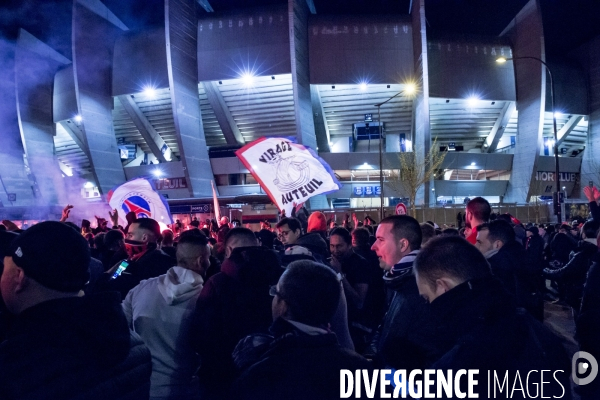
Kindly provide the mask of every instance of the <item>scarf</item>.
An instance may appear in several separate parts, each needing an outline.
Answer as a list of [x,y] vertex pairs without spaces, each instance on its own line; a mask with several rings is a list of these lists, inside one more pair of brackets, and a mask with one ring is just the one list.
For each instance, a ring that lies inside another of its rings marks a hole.
[[414,250],[405,255],[398,263],[394,265],[390,271],[386,272],[384,279],[390,280],[399,278],[411,273],[413,264],[414,261],[420,250]]

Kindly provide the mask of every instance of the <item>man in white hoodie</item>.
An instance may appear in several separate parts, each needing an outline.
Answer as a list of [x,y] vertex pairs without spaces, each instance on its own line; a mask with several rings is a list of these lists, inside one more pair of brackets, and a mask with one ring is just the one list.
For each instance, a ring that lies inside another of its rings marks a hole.
[[178,398],[195,399],[199,397],[199,388],[195,373],[199,366],[199,359],[190,345],[189,323],[204,282],[201,275],[209,264],[210,251],[207,237],[191,235],[180,238],[177,248],[177,266],[170,268],[166,274],[143,281],[129,292],[122,305],[130,326],[143,340],[150,350],[152,358],[152,369],[150,399],[173,399]]

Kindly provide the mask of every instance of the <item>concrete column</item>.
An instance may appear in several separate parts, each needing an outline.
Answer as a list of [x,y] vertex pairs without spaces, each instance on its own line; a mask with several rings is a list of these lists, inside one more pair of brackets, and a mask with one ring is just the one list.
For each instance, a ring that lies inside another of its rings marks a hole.
[[316,151],[317,145],[317,140],[315,134],[315,128],[312,110],[308,56],[308,17],[310,13],[309,7],[305,0],[288,0],[288,6],[290,31],[290,51],[295,112],[296,120],[296,132],[298,142],[306,146],[310,147]]
[[[33,191],[25,173],[25,169],[16,102],[15,77],[15,44],[2,39],[0,43],[0,105],[0,119],[2,126],[0,153],[0,207],[23,206],[30,206],[34,205]],[[9,201],[8,193],[16,193],[16,201]]]
[[[600,187],[600,162],[597,157],[600,153],[600,76],[599,72],[600,64],[600,38],[596,38],[584,46],[582,53],[582,62],[587,76],[588,86],[588,90],[590,101],[589,105],[588,138],[584,152],[581,169],[581,188],[587,186],[591,180],[596,187]],[[582,191],[580,194],[581,198],[585,198]]]
[[[79,126],[83,134],[83,142],[89,153],[93,176],[102,194],[107,194],[109,190],[126,181],[119,155],[112,117],[113,100],[111,90],[112,54],[116,38],[127,28],[118,21],[107,9],[101,10],[92,10],[75,0],[73,11],[73,69],[75,81],[75,90],[79,114],[81,119]],[[86,2],[86,6],[90,6],[95,2]],[[104,6],[100,3],[99,8]]]
[[30,178],[34,186],[34,192],[37,196],[36,203],[43,205],[55,205],[64,203],[66,199],[64,191],[64,181],[56,159],[54,155],[54,143],[55,127],[52,114],[52,99],[54,76],[59,68],[70,63],[70,61],[22,29],[17,42],[15,65],[15,75],[17,103],[19,125],[24,152],[31,172]]
[[[506,202],[524,203],[529,201],[532,194],[531,186],[536,172],[543,139],[543,128],[546,105],[546,72],[544,66],[536,60],[521,59],[513,61],[516,73],[518,123],[515,152],[513,162],[511,176],[505,198]],[[545,60],[544,40],[541,14],[537,0],[531,0],[519,13],[500,36],[508,36],[513,46],[513,57],[535,57]],[[550,192],[557,191],[554,186]]]
[[[431,146],[430,116],[429,97],[429,77],[425,9],[425,0],[416,0],[412,5],[411,15],[413,28],[413,47],[415,66],[415,81],[421,83],[417,88],[417,93],[414,104],[413,150],[417,152],[417,156],[419,160],[423,160],[430,150]],[[430,196],[431,189],[433,186],[433,182],[427,182],[419,189],[416,200],[417,204],[428,205],[435,204],[435,196]]]
[[190,195],[194,197],[208,197],[212,196],[210,180],[214,179],[208,155],[208,149],[206,143],[201,116],[198,88],[198,61],[197,28],[198,22],[195,12],[196,2],[192,0],[165,0],[165,24],[166,46],[169,82],[174,120],[181,159],[186,178],[189,183]]

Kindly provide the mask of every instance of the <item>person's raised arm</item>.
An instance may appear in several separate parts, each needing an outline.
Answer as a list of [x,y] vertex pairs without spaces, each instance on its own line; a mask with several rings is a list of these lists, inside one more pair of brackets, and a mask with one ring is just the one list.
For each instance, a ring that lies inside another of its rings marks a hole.
[[68,203],[62,211],[60,222],[66,222],[69,216],[70,212],[73,207],[73,205],[70,205]]

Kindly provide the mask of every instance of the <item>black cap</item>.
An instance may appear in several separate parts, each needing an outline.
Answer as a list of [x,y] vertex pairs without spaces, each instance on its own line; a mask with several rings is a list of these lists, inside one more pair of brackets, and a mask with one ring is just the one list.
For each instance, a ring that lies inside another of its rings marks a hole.
[[539,230],[538,227],[533,226],[525,230],[531,232],[535,235],[539,234]]
[[22,233],[11,243],[10,254],[16,265],[23,269],[25,275],[48,288],[64,292],[76,292],[82,289],[89,279],[90,250],[87,241],[77,232],[70,227],[62,223],[54,221],[47,221],[35,225]]
[[5,257],[10,255],[10,247],[13,240],[19,236],[18,234],[10,231],[0,231],[0,262],[2,262]]

